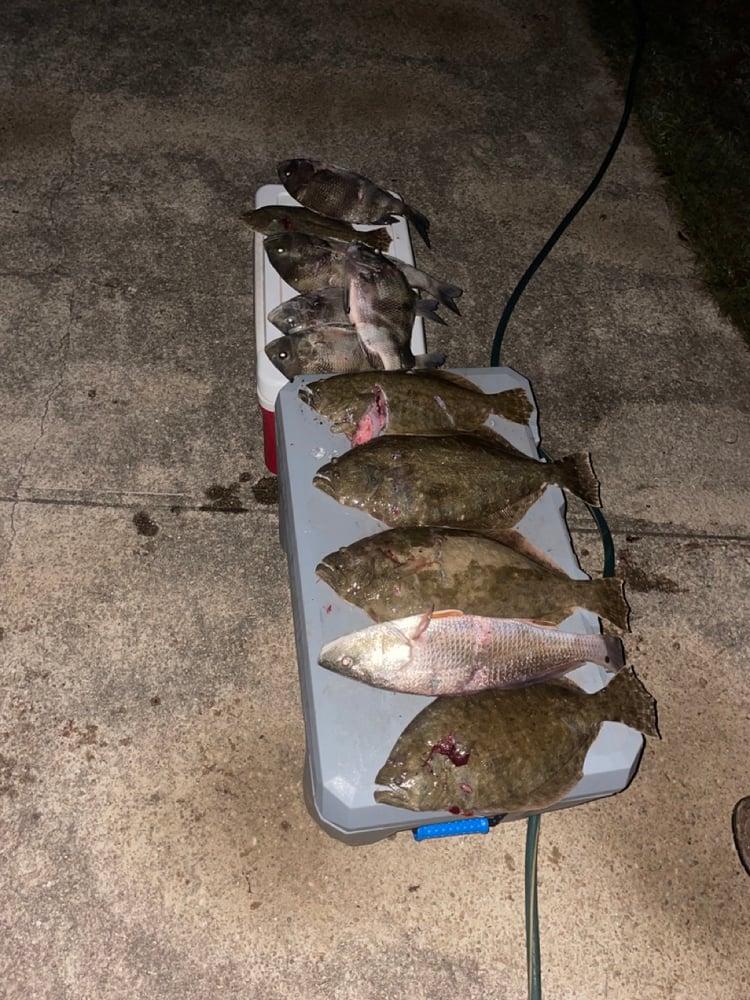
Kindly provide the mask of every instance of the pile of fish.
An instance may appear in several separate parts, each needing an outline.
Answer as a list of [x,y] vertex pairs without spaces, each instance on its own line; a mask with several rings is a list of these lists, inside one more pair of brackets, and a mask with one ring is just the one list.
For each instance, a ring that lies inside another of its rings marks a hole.
[[[318,665],[373,687],[435,697],[405,728],[376,777],[375,801],[404,808],[467,815],[538,810],[557,803],[582,777],[585,757],[604,720],[619,722],[658,738],[655,702],[626,664],[622,641],[615,635],[572,633],[558,627],[577,608],[586,608],[621,630],[627,630],[629,610],[620,579],[573,580],[516,529],[520,520],[551,484],[599,508],[600,487],[587,452],[544,463],[517,450],[487,422],[496,416],[523,426],[533,410],[523,389],[486,394],[467,378],[439,369],[436,356],[413,357],[409,344],[415,312],[434,317],[440,304],[453,309],[460,291],[384,255],[384,230],[344,232],[348,223],[383,225],[404,214],[429,246],[429,223],[421,214],[363,177],[327,164],[297,158],[279,164],[279,177],[303,208],[260,210],[247,219],[254,227],[268,226],[265,250],[277,271],[301,294],[268,315],[284,335],[267,347],[268,354],[285,374],[335,372],[300,389],[300,398],[349,441],[351,448],[318,468],[312,484],[338,503],[364,512],[381,523],[379,532],[325,555],[315,572],[340,598],[365,610],[374,624],[323,645]],[[597,694],[587,694],[566,675],[587,661],[615,676]]]
[[[289,286],[301,293],[273,309],[267,318],[282,334],[265,346],[269,360],[290,380],[297,375],[440,367],[446,359],[441,351],[415,356],[410,348],[416,315],[445,324],[437,309],[442,305],[458,314],[456,300],[463,291],[387,254],[391,239],[385,226],[405,216],[430,247],[428,220],[404,201],[360,175],[328,163],[298,158],[283,161],[277,166],[279,179],[299,206],[268,206],[244,213],[241,218],[254,230],[265,234],[264,249],[271,264]],[[374,229],[355,229],[355,224],[381,227]]]

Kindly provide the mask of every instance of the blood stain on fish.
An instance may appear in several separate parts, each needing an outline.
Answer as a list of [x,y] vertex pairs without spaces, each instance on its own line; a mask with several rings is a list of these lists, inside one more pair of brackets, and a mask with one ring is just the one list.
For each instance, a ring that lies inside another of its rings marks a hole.
[[423,763],[423,767],[429,766],[432,759],[435,754],[447,756],[452,763],[457,767],[466,765],[470,758],[470,752],[462,749],[457,745],[454,732],[432,745],[428,756]]

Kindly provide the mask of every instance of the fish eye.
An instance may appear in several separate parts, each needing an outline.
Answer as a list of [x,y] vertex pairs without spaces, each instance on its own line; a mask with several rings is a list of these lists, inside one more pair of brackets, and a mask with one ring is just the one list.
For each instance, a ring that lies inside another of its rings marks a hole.
[[346,655],[341,658],[340,664],[345,668],[351,667],[354,663],[354,658],[348,655]]
[[289,357],[288,352],[284,351],[280,351],[278,355],[279,359],[281,360],[285,360]]

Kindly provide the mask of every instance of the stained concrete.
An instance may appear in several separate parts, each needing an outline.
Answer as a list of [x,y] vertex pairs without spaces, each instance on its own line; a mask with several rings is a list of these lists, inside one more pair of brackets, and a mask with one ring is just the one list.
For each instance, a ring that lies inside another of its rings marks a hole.
[[[403,191],[432,220],[433,252],[415,242],[418,264],[465,288],[461,316],[429,334],[455,367],[485,365],[501,308],[525,267],[592,176],[614,131],[623,99],[575,6],[489,2],[418,4],[112,2],[9,2],[0,11],[1,338],[0,433],[0,995],[15,998],[249,998],[522,997],[526,990],[523,918],[523,824],[501,827],[488,836],[416,845],[405,835],[362,849],[328,839],[304,811],[300,783],[304,744],[286,572],[277,537],[278,509],[267,502],[254,381],[251,235],[237,219],[284,155],[322,155]],[[750,883],[733,850],[730,821],[733,802],[750,792],[746,767],[750,713],[744,653],[748,637],[748,355],[740,336],[708,298],[650,155],[633,123],[604,182],[520,299],[508,330],[502,358],[532,380],[550,453],[592,448],[634,614],[627,655],[658,700],[663,740],[649,742],[635,783],[621,796],[544,817],[540,844],[540,911],[545,992],[562,1000],[750,999]],[[583,565],[598,572],[602,556],[588,514],[571,502],[569,517]]]

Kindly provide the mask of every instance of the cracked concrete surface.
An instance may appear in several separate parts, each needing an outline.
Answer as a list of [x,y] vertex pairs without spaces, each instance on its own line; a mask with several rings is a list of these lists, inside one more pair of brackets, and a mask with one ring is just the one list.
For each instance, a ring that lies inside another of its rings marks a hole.
[[[418,265],[463,287],[462,316],[427,334],[457,368],[487,364],[500,309],[528,263],[594,174],[619,119],[622,98],[576,8],[514,2],[327,4],[80,2],[7,2],[0,12],[0,170],[5,198],[0,213],[0,420],[0,995],[9,998],[250,998],[524,997],[523,823],[500,827],[487,836],[416,845],[407,835],[354,849],[329,839],[306,814],[300,789],[304,741],[287,579],[275,506],[267,501],[254,380],[251,234],[237,218],[285,155],[324,155],[400,190],[432,220],[433,251],[414,243]],[[733,850],[730,821],[735,800],[750,793],[746,768],[750,714],[746,667],[750,548],[748,541],[748,352],[705,293],[659,177],[634,123],[601,186],[521,297],[508,329],[502,360],[530,378],[538,399],[545,448],[552,454],[591,448],[633,613],[627,656],[658,700],[663,740],[649,742],[636,781],[616,797],[543,817],[539,894],[544,993],[566,1000],[750,1000],[750,883]],[[572,502],[567,516],[584,566],[600,571],[600,544],[587,513]]]

